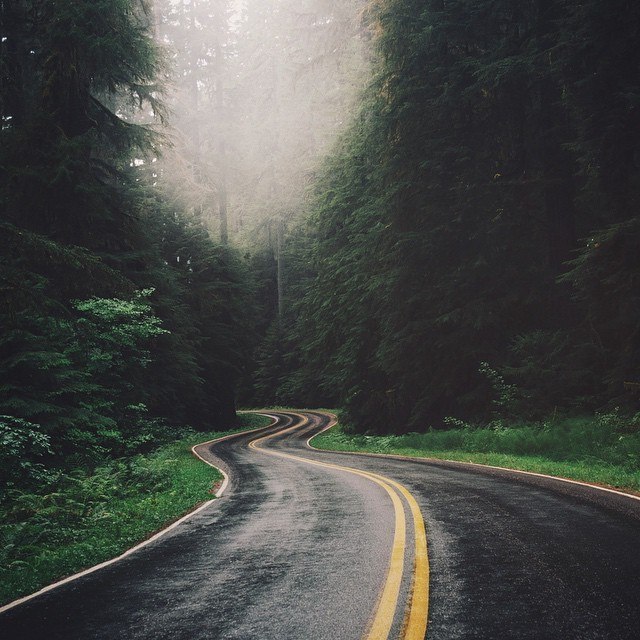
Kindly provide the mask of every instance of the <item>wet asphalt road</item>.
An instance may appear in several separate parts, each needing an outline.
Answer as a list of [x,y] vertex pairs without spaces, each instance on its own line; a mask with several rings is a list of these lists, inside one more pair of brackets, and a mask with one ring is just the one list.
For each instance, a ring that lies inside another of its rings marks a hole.
[[[0,616],[1,639],[179,639],[342,640],[362,638],[373,616],[385,578],[394,531],[394,513],[386,492],[369,480],[349,473],[267,455],[246,447],[255,434],[216,444],[206,456],[231,474],[231,484],[221,499],[156,542],[116,564],[56,589]],[[372,471],[403,483],[417,499],[426,522],[431,574],[428,638],[433,640],[466,639],[640,639],[640,502],[553,481],[455,465],[310,451],[304,444],[327,420],[311,413],[312,424],[264,443],[262,447],[335,464]],[[411,572],[406,570],[391,638],[401,631]],[[282,415],[285,427],[297,419]],[[411,544],[405,566],[412,567]]]

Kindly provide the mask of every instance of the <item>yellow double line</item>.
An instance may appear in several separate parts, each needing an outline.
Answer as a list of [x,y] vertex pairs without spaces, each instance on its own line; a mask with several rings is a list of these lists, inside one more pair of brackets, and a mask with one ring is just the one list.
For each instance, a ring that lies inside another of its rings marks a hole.
[[391,499],[395,516],[395,526],[394,537],[387,575],[380,599],[368,633],[364,635],[365,640],[387,640],[396,614],[405,561],[406,541],[406,523],[405,512],[400,495],[404,497],[409,507],[413,521],[414,538],[414,557],[413,578],[408,601],[408,614],[400,639],[405,640],[423,640],[426,634],[429,597],[429,568],[425,528],[420,509],[414,497],[405,487],[393,480],[371,472],[313,460],[273,450],[263,449],[257,445],[277,436],[288,433],[308,424],[309,418],[301,414],[286,412],[302,420],[302,425],[298,424],[273,434],[266,435],[250,442],[249,447],[263,453],[312,465],[339,470],[366,478],[383,488]]

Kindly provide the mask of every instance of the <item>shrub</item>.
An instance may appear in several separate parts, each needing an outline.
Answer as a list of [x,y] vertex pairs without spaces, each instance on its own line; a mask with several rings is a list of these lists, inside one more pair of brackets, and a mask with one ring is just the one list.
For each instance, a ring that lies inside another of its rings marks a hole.
[[17,486],[29,486],[47,479],[47,472],[43,464],[36,461],[51,453],[49,436],[43,433],[40,426],[12,416],[0,416],[0,503],[5,496],[6,492]]

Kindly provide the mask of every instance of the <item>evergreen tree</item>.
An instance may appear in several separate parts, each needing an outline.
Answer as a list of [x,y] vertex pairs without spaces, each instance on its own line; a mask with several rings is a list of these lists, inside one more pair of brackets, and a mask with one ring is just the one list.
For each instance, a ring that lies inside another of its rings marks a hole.
[[[21,108],[5,107],[1,159],[4,170],[0,187],[2,195],[2,218],[59,240],[108,253],[125,248],[133,226],[120,187],[125,177],[121,170],[129,164],[134,149],[145,150],[151,145],[150,128],[125,121],[118,113],[117,105],[129,103],[145,104],[158,115],[160,109],[155,81],[160,66],[156,50],[148,34],[148,10],[145,3],[126,0],[100,0],[96,2],[17,3],[22,15],[13,17],[29,46],[29,56],[9,56],[9,74],[14,83],[2,93]],[[8,31],[2,44],[8,51],[20,50],[23,44],[14,42],[19,36]]]
[[[533,418],[560,407],[590,408],[607,397],[620,399],[622,381],[635,378],[635,213],[635,176],[637,51],[632,49],[638,13],[625,5],[610,13],[604,2],[487,2],[393,0],[372,4],[368,16],[377,39],[378,66],[362,113],[326,168],[316,201],[315,219],[319,236],[316,258],[317,280],[311,284],[295,334],[328,388],[337,390],[359,428],[380,431],[426,428],[452,415],[474,422],[495,416],[495,380],[505,375],[519,386],[511,409]],[[560,280],[583,235],[592,238],[567,276]],[[325,365],[314,355],[321,344],[330,353]],[[308,370],[305,383],[310,389],[315,381]],[[592,228],[613,225],[594,235]]]
[[199,221],[191,220],[158,186],[158,147],[164,141],[154,126],[164,118],[159,83],[161,60],[153,36],[154,18],[147,3],[136,0],[109,0],[49,3],[25,1],[1,4],[1,47],[0,216],[0,405],[6,424],[23,430],[26,438],[45,438],[58,463],[71,452],[76,456],[123,455],[160,436],[165,423],[205,428],[231,425],[235,420],[235,387],[250,347],[249,279],[235,251],[214,244]]

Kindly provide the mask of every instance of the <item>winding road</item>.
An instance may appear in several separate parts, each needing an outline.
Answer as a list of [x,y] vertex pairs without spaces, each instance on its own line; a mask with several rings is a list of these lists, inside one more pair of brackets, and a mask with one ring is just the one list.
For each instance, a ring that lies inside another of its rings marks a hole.
[[7,640],[36,639],[343,640],[430,639],[637,640],[640,636],[640,499],[538,476],[462,464],[316,451],[306,441],[331,423],[332,416],[319,412],[278,412],[271,427],[197,447],[197,454],[226,472],[230,482],[223,496],[143,548],[102,569],[69,582],[0,613],[0,637]]

